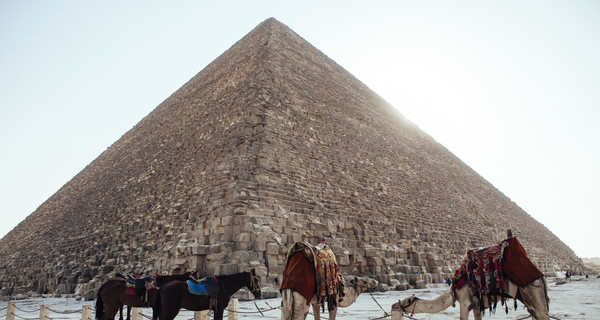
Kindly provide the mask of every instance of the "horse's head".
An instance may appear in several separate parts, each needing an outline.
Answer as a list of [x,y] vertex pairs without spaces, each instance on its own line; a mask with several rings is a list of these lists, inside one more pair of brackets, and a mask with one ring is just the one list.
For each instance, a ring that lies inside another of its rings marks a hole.
[[392,305],[392,310],[400,310],[403,312],[411,312],[411,308],[415,309],[414,308],[414,304],[420,299],[413,295],[410,296],[402,300],[400,300],[396,303]]
[[258,276],[257,276],[254,268],[253,268],[250,273],[250,283],[248,287],[248,288],[254,296],[256,300],[261,298],[261,290]]

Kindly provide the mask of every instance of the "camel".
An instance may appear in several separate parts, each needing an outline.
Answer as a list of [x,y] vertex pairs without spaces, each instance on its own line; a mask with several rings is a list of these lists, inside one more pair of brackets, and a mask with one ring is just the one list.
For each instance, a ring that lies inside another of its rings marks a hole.
[[[482,320],[482,315],[476,297],[472,295],[467,282],[461,289],[455,290],[455,295],[453,298],[451,287],[438,297],[432,300],[421,299],[413,295],[398,302],[392,305],[392,320],[399,320],[403,318],[403,313],[438,313],[454,305],[455,301],[459,301],[460,311],[460,320],[468,320],[469,310],[473,310],[475,320]],[[519,287],[509,280],[506,280],[504,289],[507,294],[504,298],[511,298],[521,301],[526,307],[528,311],[534,319],[541,320],[546,320],[550,318],[548,304],[549,302],[546,278],[542,277],[523,287]],[[489,308],[489,302],[484,300],[484,307]]]
[[[305,320],[309,312],[309,306],[305,297],[295,290],[291,289],[282,289],[282,314],[281,319],[290,320]],[[329,311],[329,320],[334,320],[336,317],[337,307],[347,307],[356,301],[357,297],[363,292],[374,289],[378,285],[376,280],[364,277],[351,277],[349,284],[345,288],[345,295],[342,300],[333,309]],[[314,316],[314,320],[320,320],[320,308],[322,305],[317,302],[317,298],[315,295],[310,302],[313,308]]]

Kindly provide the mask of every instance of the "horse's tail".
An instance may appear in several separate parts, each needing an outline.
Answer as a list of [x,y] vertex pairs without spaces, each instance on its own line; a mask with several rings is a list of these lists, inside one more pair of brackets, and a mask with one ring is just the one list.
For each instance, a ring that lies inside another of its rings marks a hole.
[[282,314],[281,319],[286,320],[291,320],[293,319],[294,307],[294,300],[293,289],[283,289],[282,292],[282,306],[281,311],[282,309]]
[[96,318],[97,320],[101,320],[103,318],[104,310],[104,304],[100,293],[102,288],[101,287],[97,294],[97,298],[96,302],[95,311]]

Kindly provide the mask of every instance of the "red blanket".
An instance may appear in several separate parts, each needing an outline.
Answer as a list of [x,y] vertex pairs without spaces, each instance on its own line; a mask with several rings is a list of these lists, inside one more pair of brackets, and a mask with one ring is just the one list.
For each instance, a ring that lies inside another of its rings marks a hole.
[[508,244],[504,251],[504,261],[502,265],[504,276],[517,285],[522,287],[544,276],[544,275],[532,262],[527,255],[524,249],[516,237],[513,237],[505,240]]
[[288,289],[294,289],[307,299],[307,304],[309,304],[315,294],[316,282],[314,263],[308,260],[302,252],[297,252],[289,257],[286,263],[285,270],[284,268],[282,283],[279,290]]

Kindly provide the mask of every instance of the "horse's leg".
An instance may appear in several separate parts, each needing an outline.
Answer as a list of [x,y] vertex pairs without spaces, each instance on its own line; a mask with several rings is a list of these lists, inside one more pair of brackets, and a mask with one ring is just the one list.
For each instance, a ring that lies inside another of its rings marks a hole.
[[107,305],[105,309],[104,320],[114,320],[115,317],[119,310],[119,306],[117,305]]
[[127,306],[127,320],[130,320],[131,318],[131,307],[129,306]]
[[214,320],[223,320],[224,311],[224,307],[220,306],[217,306],[216,310],[214,310]]
[[123,320],[123,305],[120,305],[119,310],[119,320]]

